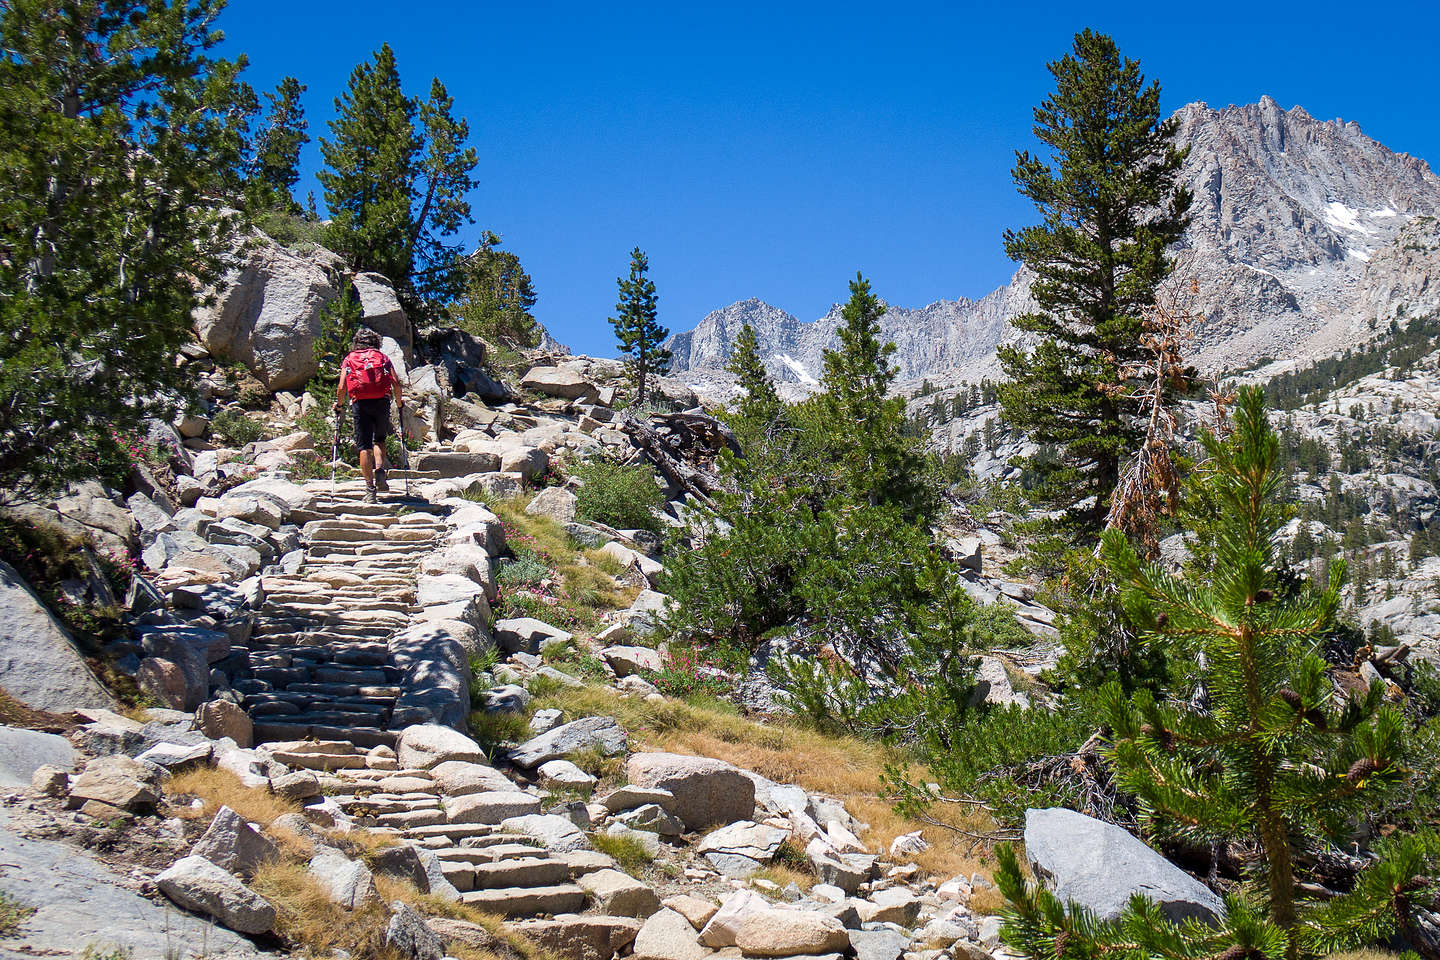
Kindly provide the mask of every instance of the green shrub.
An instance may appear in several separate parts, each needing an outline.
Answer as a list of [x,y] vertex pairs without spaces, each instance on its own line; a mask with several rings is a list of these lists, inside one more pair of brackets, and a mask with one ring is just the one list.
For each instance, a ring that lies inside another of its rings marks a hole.
[[296,426],[305,431],[311,436],[316,450],[324,452],[329,450],[335,435],[335,429],[325,409],[316,406],[296,420]]
[[496,578],[501,585],[533,585],[555,576],[554,571],[537,552],[526,548],[519,548],[512,559],[501,560]]
[[264,438],[265,431],[262,425],[239,410],[231,407],[220,412],[211,422],[212,433],[227,447],[241,447]]
[[325,227],[317,220],[312,220],[304,215],[277,208],[263,211],[254,218],[255,226],[276,242],[301,252],[307,252],[323,244]]
[[523,742],[531,737],[528,714],[519,712],[495,712],[476,710],[471,713],[468,724],[470,735],[492,759],[499,748],[507,744]]
[[656,511],[665,503],[664,492],[658,487],[654,469],[646,465],[625,465],[599,461],[590,461],[573,466],[569,472],[583,482],[577,496],[577,519],[582,522],[596,521],[617,529],[644,529],[658,532],[661,528]]

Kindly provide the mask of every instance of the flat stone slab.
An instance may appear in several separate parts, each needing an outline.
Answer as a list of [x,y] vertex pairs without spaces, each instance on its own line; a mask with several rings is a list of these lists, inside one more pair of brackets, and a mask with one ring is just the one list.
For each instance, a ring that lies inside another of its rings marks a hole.
[[0,787],[28,786],[35,771],[42,765],[51,765],[68,771],[74,768],[76,752],[66,739],[58,735],[0,725]]
[[4,956],[80,957],[88,946],[95,953],[107,953],[117,948],[128,951],[133,960],[164,960],[177,958],[270,957],[245,938],[222,928],[207,919],[178,911],[170,904],[144,898],[129,887],[133,881],[114,873],[76,848],[58,842],[23,838],[11,830],[5,811],[0,815],[0,890],[36,911],[21,926],[16,936],[3,941]]

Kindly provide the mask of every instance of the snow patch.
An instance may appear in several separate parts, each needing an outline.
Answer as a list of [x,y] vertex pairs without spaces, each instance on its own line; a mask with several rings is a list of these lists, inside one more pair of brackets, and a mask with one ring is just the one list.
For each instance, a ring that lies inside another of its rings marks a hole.
[[1368,234],[1372,231],[1359,222],[1359,211],[1338,201],[1332,201],[1326,204],[1323,219],[1328,225],[1336,229],[1354,233]]
[[809,374],[802,364],[787,354],[775,354],[775,359],[779,360],[795,374],[802,384],[810,386],[818,386],[818,381]]
[[1363,262],[1369,262],[1371,258],[1370,255],[1370,251],[1365,251],[1352,248],[1346,250],[1347,255]]
[[1260,274],[1270,277],[1283,285],[1282,279],[1274,273],[1250,264],[1243,263],[1239,263],[1239,265]]
[[1369,216],[1376,219],[1385,219],[1397,217],[1399,215],[1397,211],[1388,205],[1381,209],[1370,211]]

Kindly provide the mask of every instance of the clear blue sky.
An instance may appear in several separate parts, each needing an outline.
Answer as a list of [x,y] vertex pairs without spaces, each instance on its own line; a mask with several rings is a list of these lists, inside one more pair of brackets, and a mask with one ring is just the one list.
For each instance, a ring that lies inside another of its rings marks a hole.
[[349,2],[233,0],[221,20],[229,50],[250,56],[249,82],[263,91],[289,73],[308,85],[304,103],[312,126],[302,198],[320,161],[317,142],[352,67],[387,41],[395,48],[406,89],[423,96],[433,75],[447,84],[481,154],[470,241],[482,226],[502,234],[533,276],[539,296],[536,315],[578,353],[615,354],[607,319],[632,245],[648,251],[663,324],[686,330],[710,310],[754,295],[809,321],[846,296],[847,281],[862,269],[885,300],[904,306],[988,293],[1014,270],[1001,249],[1001,230],[1030,222],[1034,212],[1014,191],[1009,175],[1014,149],[1031,146],[1031,109],[1050,89],[1045,63],[1066,53],[1073,33],[1087,25],[1108,33],[1163,86],[1166,112],[1196,99],[1218,106],[1273,96],[1286,108],[1298,103],[1321,119],[1346,118],[1389,147],[1440,162],[1440,114],[1433,47],[1440,20],[1433,2],[1109,3],[632,3]]

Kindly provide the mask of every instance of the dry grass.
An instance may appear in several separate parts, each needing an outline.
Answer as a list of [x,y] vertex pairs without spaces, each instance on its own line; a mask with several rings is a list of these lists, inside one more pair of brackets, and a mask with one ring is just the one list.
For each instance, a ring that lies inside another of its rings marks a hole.
[[388,921],[385,905],[377,903],[360,910],[349,911],[332,902],[324,888],[308,873],[304,864],[292,862],[274,862],[262,865],[250,886],[275,906],[277,913],[276,933],[289,942],[298,944],[311,955],[331,954],[343,949],[358,960],[401,960],[400,955],[385,946],[385,933]]
[[1333,953],[1328,956],[1326,960],[1397,960],[1406,954],[1377,947],[1366,947],[1358,949]]
[[[536,707],[559,707],[575,717],[592,714],[615,716],[632,736],[631,750],[650,749],[719,758],[781,783],[793,784],[843,800],[848,810],[871,828],[863,837],[873,850],[886,849],[895,837],[918,830],[932,846],[913,860],[927,873],[945,879],[958,874],[980,873],[988,877],[992,869],[978,850],[970,851],[971,841],[943,827],[919,822],[897,815],[889,799],[878,793],[886,764],[904,758],[882,745],[853,738],[829,736],[797,726],[764,724],[727,712],[672,699],[658,704],[635,698],[623,698],[601,687],[558,690],[537,702]],[[983,814],[949,806],[933,809],[934,817],[963,830],[977,833],[993,826]]]
[[278,816],[301,811],[298,804],[275,795],[262,788],[245,787],[238,777],[228,771],[216,768],[203,767],[178,774],[164,783],[164,792],[171,797],[189,795],[197,797],[204,802],[204,811],[181,807],[177,810],[177,815],[188,818],[212,816],[222,805],[230,807],[246,819],[268,827]]

